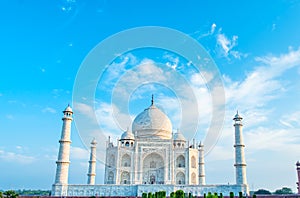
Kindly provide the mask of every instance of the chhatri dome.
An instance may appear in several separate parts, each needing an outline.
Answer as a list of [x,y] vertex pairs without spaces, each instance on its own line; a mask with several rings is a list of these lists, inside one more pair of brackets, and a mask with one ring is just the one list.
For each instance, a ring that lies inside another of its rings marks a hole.
[[122,134],[121,139],[126,140],[134,140],[135,138],[132,132],[128,130],[130,129],[126,128],[128,129]]
[[166,114],[161,110],[157,107],[156,107],[154,103],[153,96],[152,97],[151,105],[138,115],[136,117],[133,122],[132,127],[132,131],[135,135],[136,138],[165,139],[171,139],[172,137],[172,125],[170,120]]

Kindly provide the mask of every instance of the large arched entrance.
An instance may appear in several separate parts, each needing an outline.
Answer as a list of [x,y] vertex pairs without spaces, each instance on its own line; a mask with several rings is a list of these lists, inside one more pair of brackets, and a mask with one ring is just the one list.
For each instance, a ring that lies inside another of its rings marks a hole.
[[164,184],[164,161],[162,157],[159,154],[155,153],[150,153],[143,161],[143,184]]

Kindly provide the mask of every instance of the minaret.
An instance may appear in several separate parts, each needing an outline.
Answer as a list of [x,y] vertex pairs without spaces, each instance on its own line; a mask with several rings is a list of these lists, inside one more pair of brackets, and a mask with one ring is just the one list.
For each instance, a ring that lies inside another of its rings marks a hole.
[[199,179],[199,185],[203,185],[207,184],[205,182],[205,170],[204,155],[204,145],[200,142],[198,147],[199,155],[199,177],[198,175]]
[[71,130],[71,123],[73,119],[72,117],[73,113],[71,108],[68,104],[68,106],[63,112],[64,114],[62,119],[63,123],[61,135],[61,139],[59,140],[60,146],[58,156],[58,160],[56,161],[57,167],[56,171],[55,184],[68,184],[68,175],[70,160],[69,162],[70,154],[70,146],[71,142],[70,138]]
[[236,184],[247,184],[246,173],[246,164],[244,152],[244,148],[245,146],[243,140],[242,130],[243,126],[242,121],[243,118],[238,114],[238,110],[237,113],[233,119],[235,121],[234,125],[235,129],[235,146],[234,144],[235,150],[235,163],[234,165],[236,169]]
[[93,141],[91,143],[91,148],[89,164],[88,174],[86,175],[88,175],[88,179],[87,184],[89,185],[93,185],[95,184],[96,168],[96,145],[97,143],[95,139],[93,139]]
[[298,180],[297,184],[298,194],[300,194],[300,163],[298,160],[296,164],[297,169],[295,170],[297,170]]

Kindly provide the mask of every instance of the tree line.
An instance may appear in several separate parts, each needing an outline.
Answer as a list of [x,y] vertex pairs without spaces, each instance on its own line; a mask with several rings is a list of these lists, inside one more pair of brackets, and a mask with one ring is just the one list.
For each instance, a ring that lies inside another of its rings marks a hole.
[[269,191],[269,190],[262,189],[256,190],[258,191],[253,192],[253,194],[260,195],[260,194],[263,195],[273,195],[271,194],[277,195],[290,194],[294,194],[291,188],[283,187],[282,189],[278,189],[274,192]]

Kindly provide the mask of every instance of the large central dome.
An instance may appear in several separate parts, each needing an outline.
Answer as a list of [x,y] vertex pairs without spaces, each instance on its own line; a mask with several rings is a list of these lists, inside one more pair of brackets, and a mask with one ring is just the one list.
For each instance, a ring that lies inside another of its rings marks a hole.
[[132,127],[132,132],[135,133],[135,137],[138,138],[149,138],[153,139],[157,138],[164,139],[171,139],[172,137],[172,125],[170,120],[167,115],[166,115],[158,108],[153,104],[153,99],[150,107],[146,109],[138,115],[136,117],[133,122]]

